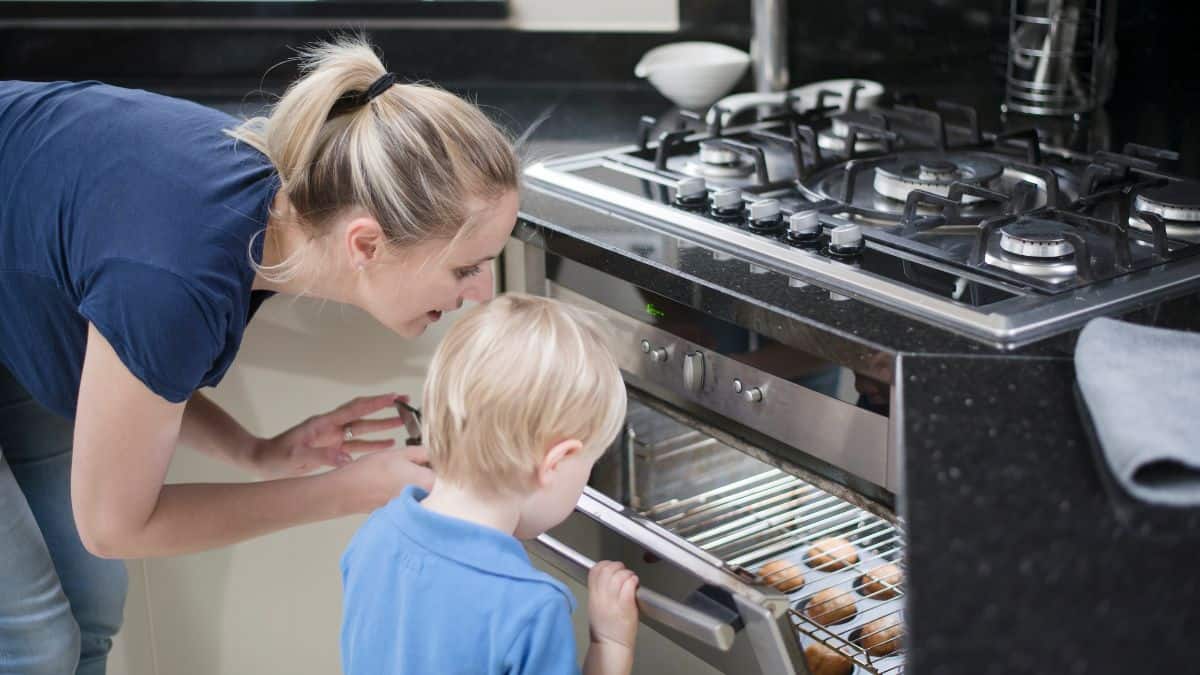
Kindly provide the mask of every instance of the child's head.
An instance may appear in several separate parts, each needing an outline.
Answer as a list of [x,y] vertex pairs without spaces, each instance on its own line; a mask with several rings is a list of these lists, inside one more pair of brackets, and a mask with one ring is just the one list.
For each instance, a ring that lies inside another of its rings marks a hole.
[[592,314],[551,299],[520,294],[506,294],[471,310],[448,332],[434,356],[425,385],[423,397],[423,433],[437,479],[488,495],[518,495],[525,498],[517,537],[533,537],[565,519],[577,501],[593,465],[618,432],[624,420],[626,396],[619,370],[605,343],[600,324]]

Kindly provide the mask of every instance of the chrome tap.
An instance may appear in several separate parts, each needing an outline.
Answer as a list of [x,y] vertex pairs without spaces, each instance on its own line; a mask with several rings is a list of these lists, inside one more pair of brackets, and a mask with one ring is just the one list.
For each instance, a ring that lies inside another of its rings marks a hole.
[[787,0],[752,0],[752,24],[751,53],[756,91],[762,92],[783,91],[789,85],[787,42]]

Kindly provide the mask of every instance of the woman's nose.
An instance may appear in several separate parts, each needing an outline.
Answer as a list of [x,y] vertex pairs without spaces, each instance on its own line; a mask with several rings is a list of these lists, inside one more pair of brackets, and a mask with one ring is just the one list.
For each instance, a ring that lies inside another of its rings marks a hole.
[[492,298],[494,294],[494,283],[493,264],[491,260],[481,265],[480,273],[470,278],[462,296],[464,299],[476,302],[484,302]]

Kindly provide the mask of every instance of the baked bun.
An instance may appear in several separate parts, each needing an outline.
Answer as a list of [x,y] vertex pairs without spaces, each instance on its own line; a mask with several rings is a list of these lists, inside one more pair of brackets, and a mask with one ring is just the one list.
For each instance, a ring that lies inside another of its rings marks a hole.
[[858,629],[856,640],[860,646],[873,656],[882,657],[896,652],[901,647],[902,627],[899,616],[893,613],[870,622]]
[[900,567],[893,563],[886,563],[873,568],[864,573],[859,580],[859,592],[866,597],[878,600],[887,600],[897,597],[900,593],[900,587],[903,577],[903,573]]
[[764,582],[784,592],[791,592],[803,588],[805,581],[802,570],[797,564],[785,559],[776,559],[765,564],[760,568],[758,573],[762,578]]
[[844,622],[853,618],[856,614],[856,607],[853,594],[842,587],[833,587],[821,591],[809,598],[805,606],[805,614],[814,621],[827,626]]
[[811,675],[850,675],[853,669],[853,664],[847,657],[821,643],[814,642],[804,650],[808,670]]
[[806,563],[815,569],[828,572],[840,570],[857,563],[859,559],[858,554],[853,544],[846,539],[830,537],[819,540],[809,548],[806,558]]

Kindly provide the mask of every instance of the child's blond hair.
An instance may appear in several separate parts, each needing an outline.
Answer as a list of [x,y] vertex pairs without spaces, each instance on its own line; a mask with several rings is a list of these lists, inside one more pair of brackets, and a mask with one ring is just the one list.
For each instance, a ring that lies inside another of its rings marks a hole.
[[617,364],[607,348],[602,326],[593,314],[552,299],[521,294],[505,294],[468,311],[445,336],[433,358],[423,392],[423,435],[437,479],[491,493],[509,493],[530,489],[545,451],[556,442],[573,438],[583,442],[585,452],[599,452],[615,439],[625,417],[626,395]]

